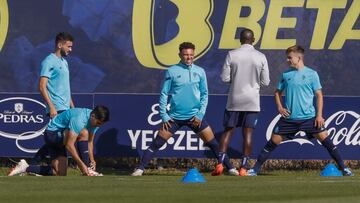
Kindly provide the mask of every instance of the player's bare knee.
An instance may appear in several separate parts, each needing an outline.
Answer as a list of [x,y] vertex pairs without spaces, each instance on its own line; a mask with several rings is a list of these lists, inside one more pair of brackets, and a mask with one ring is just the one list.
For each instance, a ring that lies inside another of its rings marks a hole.
[[203,140],[204,140],[205,143],[209,142],[215,138],[214,134],[211,128],[209,127],[211,126],[208,126],[199,133],[199,137]]

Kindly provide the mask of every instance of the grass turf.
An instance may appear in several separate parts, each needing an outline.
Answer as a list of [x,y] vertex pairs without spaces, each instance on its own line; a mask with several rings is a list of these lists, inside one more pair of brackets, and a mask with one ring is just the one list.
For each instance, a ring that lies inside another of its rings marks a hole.
[[[94,202],[177,202],[271,202],[359,202],[360,194],[360,176],[348,177],[319,177],[319,171],[272,171],[256,177],[243,177],[225,176],[213,177],[208,173],[202,173],[207,181],[206,183],[182,183],[181,180],[184,173],[177,171],[151,171],[146,175],[139,177],[130,177],[128,172],[107,171],[104,177],[81,177],[76,170],[70,170],[68,177],[36,177],[32,176],[14,177],[6,177],[5,168],[0,169],[0,196],[1,202],[83,202],[89,203]],[[357,170],[354,174],[358,174]]]

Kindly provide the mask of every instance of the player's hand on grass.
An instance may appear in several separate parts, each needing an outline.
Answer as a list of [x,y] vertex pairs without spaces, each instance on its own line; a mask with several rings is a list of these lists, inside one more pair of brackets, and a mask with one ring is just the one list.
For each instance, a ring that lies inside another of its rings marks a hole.
[[95,171],[96,171],[96,164],[95,160],[94,160],[90,162],[90,168]]
[[89,176],[90,175],[87,167],[85,164],[81,164],[81,166],[79,167],[82,173],[83,174],[87,176]]

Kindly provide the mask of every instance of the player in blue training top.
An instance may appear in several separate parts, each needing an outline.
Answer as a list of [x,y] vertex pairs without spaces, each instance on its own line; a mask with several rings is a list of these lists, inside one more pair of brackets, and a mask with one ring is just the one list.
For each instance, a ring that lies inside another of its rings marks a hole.
[[75,143],[88,138],[89,148],[89,154],[91,159],[95,162],[93,154],[93,143],[95,134],[99,126],[100,126],[109,120],[109,111],[107,107],[103,106],[96,106],[93,110],[85,108],[73,108],[58,114],[55,118],[51,120],[44,134],[45,145],[47,145],[47,149],[51,159],[51,166],[35,165],[29,165],[23,158],[7,175],[12,176],[26,172],[29,173],[44,175],[48,175],[65,176],[67,173],[67,151],[70,153],[73,159],[77,163],[78,167],[84,175],[92,176],[97,175],[92,173],[81,159],[75,147]]
[[[71,53],[74,39],[72,35],[65,32],[61,32],[56,35],[55,40],[55,52],[50,54],[42,61],[41,66],[40,79],[39,86],[40,92],[46,103],[46,111],[50,118],[54,118],[57,114],[74,107],[73,101],[71,97],[69,70],[68,64],[65,58]],[[93,162],[90,162],[88,151],[88,143],[86,138],[84,141],[77,142],[77,149],[79,153],[81,158],[87,166],[93,170],[95,166]],[[44,159],[47,155],[44,153],[49,150],[44,147],[40,148],[32,160],[32,164],[38,163]]]
[[40,79],[39,86],[40,92],[46,103],[46,110],[52,119],[54,117],[59,113],[75,106],[71,98],[70,84],[69,73],[69,67],[67,62],[65,58],[71,53],[74,39],[69,33],[62,32],[56,35],[55,42],[55,52],[50,54],[42,61],[41,66]]
[[[254,167],[246,172],[248,176],[256,176],[262,165],[267,159],[272,151],[284,140],[294,139],[294,135],[300,131],[304,131],[309,139],[315,138],[319,140],[323,146],[327,149],[332,158],[336,161],[340,170],[347,176],[351,176],[353,175],[349,168],[346,168],[337,148],[332,142],[325,128],[325,121],[323,117],[323,96],[319,79],[317,72],[304,65],[304,49],[296,44],[286,50],[287,60],[290,66],[290,69],[284,72],[281,77],[275,92],[275,101],[279,112],[282,116],[276,124],[273,130],[272,136],[258,156],[257,161]],[[283,106],[281,98],[282,94],[285,90],[285,107]],[[316,97],[316,110],[313,104],[314,97]]]
[[[181,60],[177,65],[172,66],[166,71],[162,89],[160,95],[160,115],[163,122],[158,134],[150,146],[144,153],[138,167],[131,175],[134,176],[141,176],[148,163],[155,155],[155,154],[178,129],[184,126],[187,126],[200,136],[200,137],[210,148],[217,156],[218,150],[218,144],[210,127],[204,118],[205,113],[208,102],[208,91],[205,71],[200,67],[194,64],[193,64],[195,45],[189,42],[185,42],[179,45],[179,56]],[[166,109],[168,102],[168,97],[171,92],[170,109],[168,112]]]

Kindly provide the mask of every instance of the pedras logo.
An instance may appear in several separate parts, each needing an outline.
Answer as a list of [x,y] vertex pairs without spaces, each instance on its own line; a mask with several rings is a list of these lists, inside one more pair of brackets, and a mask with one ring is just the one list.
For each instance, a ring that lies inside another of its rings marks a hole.
[[28,141],[42,135],[47,126],[47,120],[45,114],[45,105],[38,101],[30,98],[24,97],[11,97],[0,100],[0,136],[10,139],[14,139],[17,147],[19,150],[29,153],[35,153],[38,149],[31,149],[24,146],[24,141]]

